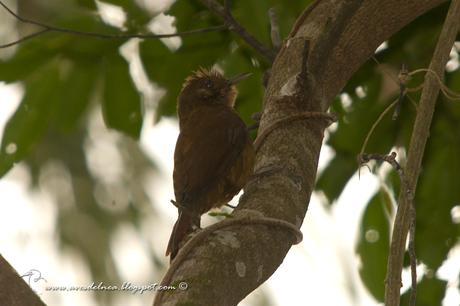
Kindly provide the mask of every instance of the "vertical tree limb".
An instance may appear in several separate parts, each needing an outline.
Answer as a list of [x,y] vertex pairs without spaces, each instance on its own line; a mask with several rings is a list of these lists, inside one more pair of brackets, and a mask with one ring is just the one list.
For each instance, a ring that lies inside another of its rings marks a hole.
[[[426,74],[423,89],[419,106],[410,143],[406,167],[406,175],[411,191],[415,194],[416,187],[426,143],[429,136],[430,127],[438,94],[440,89],[440,85],[435,76],[431,74]],[[385,306],[398,306],[400,300],[401,274],[406,244],[406,240],[410,222],[410,209],[411,197],[405,192],[401,192],[399,196],[397,213],[393,231],[389,257],[388,262],[385,296]],[[444,74],[445,66],[460,26],[460,0],[453,0],[451,4],[443,27],[429,68],[441,77]]]

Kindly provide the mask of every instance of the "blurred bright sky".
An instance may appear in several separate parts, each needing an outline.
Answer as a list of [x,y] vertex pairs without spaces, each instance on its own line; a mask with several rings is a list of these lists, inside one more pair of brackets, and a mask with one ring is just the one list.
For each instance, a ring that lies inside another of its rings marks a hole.
[[[313,194],[305,221],[301,229],[305,238],[299,245],[293,246],[281,266],[263,286],[275,305],[359,305],[368,306],[379,305],[368,293],[360,281],[358,272],[360,263],[355,251],[361,217],[366,203],[379,187],[379,175],[375,175],[363,168],[360,179],[355,175],[347,185],[343,193],[333,206],[328,205],[320,194]],[[78,254],[69,250],[58,249],[58,237],[55,231],[56,219],[56,200],[42,183],[37,189],[30,190],[31,177],[26,166],[19,162],[0,182],[0,252],[21,275],[33,268],[40,270],[47,281],[46,285],[87,285],[96,280],[92,280],[88,269]],[[145,183],[151,185],[149,196],[158,204],[157,211],[163,215],[162,222],[145,222],[143,234],[154,233],[155,245],[162,253],[165,248],[177,214],[176,209],[168,202],[173,196],[172,179],[173,153],[178,131],[177,120],[163,119],[153,126],[155,100],[162,93],[145,77],[137,51],[138,40],[131,40],[120,51],[131,64],[131,72],[138,88],[142,91],[146,102],[145,118],[140,145],[159,167],[159,171]],[[112,240],[112,248],[120,275],[139,284],[147,284],[161,280],[151,280],[153,265],[149,261],[148,251],[138,232],[127,226],[118,229]],[[443,306],[460,305],[460,296],[457,288],[460,269],[460,248],[456,247],[450,255],[451,259],[438,272],[441,277],[449,281],[448,291]],[[96,133],[104,148],[97,144],[89,148],[96,158],[106,159],[108,150],[116,160],[115,132],[105,130],[100,112],[97,108],[91,116],[92,133]],[[0,138],[7,121],[18,106],[23,93],[21,85],[0,83]],[[45,302],[51,305],[97,305],[92,292],[52,293],[43,290],[42,283],[35,288]],[[116,305],[149,305],[153,298],[151,293],[137,294],[124,293],[119,295]],[[159,15],[151,24],[151,29],[156,32],[174,32],[169,16]],[[105,10],[104,17],[115,25],[123,23],[123,16],[113,8],[108,8],[100,4]],[[335,154],[326,144],[321,151],[319,172]],[[258,289],[239,305],[251,306],[259,294]],[[165,40],[168,47],[175,49],[181,44],[180,38]],[[408,271],[405,271],[402,290],[406,290],[409,284]],[[153,6],[151,1],[143,1],[156,11],[161,6]],[[419,275],[423,275],[423,266],[419,266]],[[380,172],[389,171],[384,166]],[[63,182],[62,188],[67,188]]]

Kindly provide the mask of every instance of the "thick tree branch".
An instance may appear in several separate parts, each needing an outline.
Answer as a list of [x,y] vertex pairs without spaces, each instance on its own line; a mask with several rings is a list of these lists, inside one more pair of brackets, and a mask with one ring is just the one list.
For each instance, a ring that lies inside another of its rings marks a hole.
[[345,0],[340,3],[340,7],[336,16],[330,16],[329,18],[334,18],[334,22],[330,25],[326,26],[322,36],[318,38],[311,58],[311,69],[314,74],[320,75],[330,55],[333,51],[335,46],[340,38],[342,33],[346,27],[347,24],[356,11],[362,4],[363,0],[357,0],[349,1]]
[[[440,85],[435,75],[441,76],[444,74],[445,66],[449,58],[449,54],[451,50],[457,34],[460,28],[460,0],[453,0],[451,4],[432,59],[429,69],[435,72],[435,74],[426,74],[421,98],[410,143],[406,168],[406,175],[410,189],[415,193],[426,143],[429,136],[430,127],[438,94],[440,89]],[[411,198],[405,192],[401,192],[398,201],[398,208],[393,232],[387,271],[385,299],[385,305],[390,306],[398,306],[400,299],[401,275],[405,250],[407,234],[409,229],[410,219]]]
[[[261,134],[280,119],[305,111],[305,105],[323,113],[352,75],[374,52],[377,47],[404,26],[445,0],[425,0],[411,1],[389,0],[385,1],[373,0],[363,1],[358,10],[351,14],[338,11],[350,6],[343,4],[344,0],[322,0],[315,3],[313,8],[302,15],[274,61],[264,101],[264,109],[259,130]],[[254,224],[220,230],[209,236],[188,252],[183,262],[174,272],[169,283],[174,284],[181,281],[189,282],[188,290],[165,292],[156,301],[156,305],[175,305],[180,304],[201,305],[236,305],[248,294],[269,278],[282,262],[293,242],[291,233],[276,227]],[[254,179],[247,184],[239,205],[232,215],[236,218],[244,217],[248,211],[256,212],[264,217],[277,218],[291,223],[300,228],[306,213],[311,193],[313,189],[324,127],[322,120],[307,120],[281,125],[266,136],[257,153]],[[315,44],[335,25],[334,16],[348,16],[343,28],[332,44],[324,43],[332,50],[322,64],[322,71],[309,73],[316,82],[304,100],[296,99],[290,103],[283,103],[291,93],[289,89],[292,82],[296,83],[302,68],[306,40],[314,47],[310,50],[309,63],[314,57]],[[314,102],[312,96],[318,97]]]
[[41,300],[18,274],[10,264],[0,255],[0,305],[17,306],[46,306]]

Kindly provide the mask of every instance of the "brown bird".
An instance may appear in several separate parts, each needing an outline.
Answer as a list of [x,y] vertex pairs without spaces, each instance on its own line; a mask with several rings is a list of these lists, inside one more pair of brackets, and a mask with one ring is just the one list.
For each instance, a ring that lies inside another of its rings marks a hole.
[[200,227],[201,215],[213,208],[227,204],[241,189],[248,180],[253,171],[255,154],[246,126],[234,109],[235,100],[237,93],[235,84],[250,74],[242,74],[227,80],[219,71],[201,68],[186,79],[178,98],[178,112],[180,132],[175,148],[173,177],[175,197],[179,215],[172,232],[166,252],[166,256],[171,255],[171,260],[175,257],[184,238],[196,228]]

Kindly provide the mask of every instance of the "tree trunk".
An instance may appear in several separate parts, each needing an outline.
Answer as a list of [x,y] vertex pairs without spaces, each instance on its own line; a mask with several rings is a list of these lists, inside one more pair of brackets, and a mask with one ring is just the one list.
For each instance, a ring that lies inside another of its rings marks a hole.
[[0,305],[17,306],[46,306],[41,300],[35,293],[0,254]]
[[[275,121],[306,111],[325,112],[334,98],[358,68],[372,56],[379,45],[414,19],[440,4],[445,0],[386,0],[319,0],[310,5],[298,19],[289,37],[284,42],[273,64],[264,102],[264,108],[259,130],[259,135],[270,128]],[[183,281],[188,283],[188,290],[161,291],[157,293],[154,305],[235,305],[272,275],[281,263],[295,240],[292,230],[282,226],[269,225],[258,222],[233,222],[231,226],[224,227],[207,236],[183,255],[179,263],[173,264],[162,283],[176,285]],[[313,189],[325,125],[323,120],[313,118],[301,120],[292,120],[274,129],[264,140],[257,155],[254,179],[248,184],[232,219],[248,217],[259,221],[262,216],[287,221],[300,228],[306,213],[311,193]],[[308,50],[305,95],[298,95],[293,89],[299,82],[297,77],[302,71],[302,65],[307,55]]]

